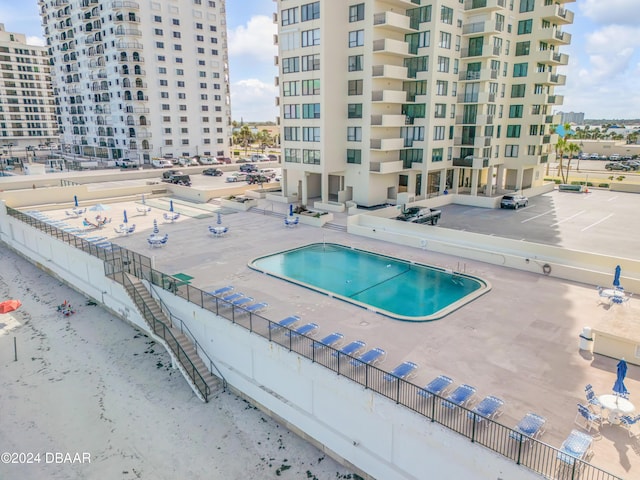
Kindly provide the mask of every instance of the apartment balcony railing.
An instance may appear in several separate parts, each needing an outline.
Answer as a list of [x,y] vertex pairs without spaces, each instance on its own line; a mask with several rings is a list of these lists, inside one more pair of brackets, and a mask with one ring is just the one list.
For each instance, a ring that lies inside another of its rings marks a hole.
[[125,108],[125,112],[128,113],[137,113],[144,114],[149,113],[149,108],[145,107],[143,107],[127,105]]
[[383,53],[389,55],[396,55],[404,57],[410,56],[409,50],[409,46],[406,42],[393,39],[386,38],[384,39],[378,39],[373,41],[373,53]]
[[497,34],[501,33],[504,29],[504,23],[493,20],[488,20],[484,21],[464,24],[462,32],[463,35],[476,35],[481,33],[492,34]]
[[564,101],[564,96],[562,95],[557,95],[553,94],[555,95],[548,95],[547,98],[546,102],[547,104],[558,105],[563,105]]
[[540,15],[543,20],[547,20],[551,23],[559,25],[562,24],[572,24],[574,20],[574,12],[571,11],[564,8],[560,5],[553,3],[554,4],[538,6],[536,8]]
[[478,92],[476,93],[464,93],[458,94],[457,99],[459,103],[495,103],[495,93],[485,92]]
[[408,16],[389,11],[374,14],[374,27],[383,29],[387,29],[398,32],[407,33],[415,30],[410,27],[410,19]]
[[461,49],[461,58],[478,57],[478,58],[485,57],[490,57],[499,56],[501,53],[501,48],[499,47],[489,45],[485,45],[481,48],[472,48],[474,49],[466,48]]
[[[154,269],[150,258],[117,245],[108,250],[86,240],[7,206],[7,215],[90,255],[104,261],[106,275],[123,285],[126,274],[146,280],[155,287],[171,293],[240,327],[341,376],[395,402],[399,408],[407,408],[420,417],[431,421],[468,439],[472,443],[484,447],[522,467],[549,479],[568,478],[574,479],[623,480],[577,457],[567,468],[566,453],[537,439],[529,437],[492,419],[484,417],[465,407],[457,407],[461,414],[451,415],[451,402],[436,394],[425,400],[423,396],[424,388],[403,379],[396,380],[391,389],[385,377],[388,373],[375,366],[364,364],[356,370],[350,363],[355,358],[329,346],[317,348],[318,341],[305,335],[283,335],[291,329],[282,326],[278,331],[276,321],[235,306],[191,285],[177,284],[172,276]],[[488,158],[478,158],[478,167],[473,157],[473,168],[479,168],[490,163]],[[479,420],[483,420],[484,427],[478,429]],[[460,163],[466,160],[457,158],[453,164]]]
[[488,115],[482,114],[480,115],[472,116],[462,114],[455,116],[455,121],[456,125],[490,125],[494,123],[494,115]]
[[483,69],[479,71],[463,71],[459,72],[459,77],[458,77],[460,81],[488,81],[497,79],[500,73],[496,70],[487,69]]
[[114,9],[118,9],[139,10],[139,7],[140,9],[139,3],[131,1],[113,1],[110,6]]
[[391,90],[378,90],[372,92],[372,102],[389,103],[396,103],[403,104],[407,102],[407,92],[403,91]]
[[401,172],[406,169],[402,160],[398,161],[394,161],[380,162],[370,162],[369,168],[369,172],[376,173],[384,174],[395,173]]
[[404,147],[404,138],[386,138],[384,139],[370,139],[370,149],[375,150],[385,151],[402,150]]
[[399,80],[408,80],[407,68],[399,66],[391,65],[376,65],[372,67],[372,77],[379,78],[389,78]]
[[454,146],[461,146],[477,148],[483,148],[491,146],[491,137],[480,136],[472,137],[468,137],[462,136],[460,137],[454,137]]
[[115,35],[118,36],[141,36],[142,32],[141,31],[137,29],[133,29],[129,28],[130,29],[126,29],[122,28],[124,29],[118,29],[115,31]]
[[506,0],[465,0],[464,5],[464,10],[495,10],[502,9],[506,7]]
[[395,115],[387,114],[385,115],[371,115],[370,124],[373,127],[377,126],[382,127],[402,127],[407,124],[406,115]]
[[140,23],[140,17],[136,16],[122,15],[116,15],[113,19],[114,24],[131,23]]
[[116,44],[116,48],[119,50],[139,50],[143,48],[142,44],[138,42],[132,42],[118,41]]
[[532,62],[539,63],[556,66],[561,66],[568,65],[569,59],[568,55],[559,53],[553,50],[546,49],[548,50],[540,50],[533,52],[530,54]]

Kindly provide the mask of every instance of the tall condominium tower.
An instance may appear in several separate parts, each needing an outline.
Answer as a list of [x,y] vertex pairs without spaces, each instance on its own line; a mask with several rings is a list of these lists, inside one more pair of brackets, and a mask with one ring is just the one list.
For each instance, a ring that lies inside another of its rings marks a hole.
[[124,0],[39,0],[44,31],[51,56],[55,80],[62,143],[66,149],[80,155],[103,158],[131,158],[148,164],[152,157],[206,155],[227,155],[229,151],[230,127],[230,104],[225,9],[225,0]]
[[58,140],[58,129],[55,112],[55,107],[48,52],[46,48],[27,44],[25,35],[5,31],[4,25],[0,24],[0,146],[22,147],[35,146]]
[[562,97],[554,94],[554,87],[565,83],[566,78],[555,70],[569,61],[559,48],[570,43],[571,36],[561,28],[573,22],[573,13],[563,7],[574,0],[363,0],[341,1],[277,0],[278,10],[274,18],[278,25],[279,104],[284,166],[284,193],[297,193],[303,204],[314,198],[321,203],[352,200],[363,207],[398,201],[398,197],[418,200],[447,191],[471,195],[492,195],[542,184],[545,164],[554,160],[554,128],[560,117],[551,115],[553,106],[562,104]]

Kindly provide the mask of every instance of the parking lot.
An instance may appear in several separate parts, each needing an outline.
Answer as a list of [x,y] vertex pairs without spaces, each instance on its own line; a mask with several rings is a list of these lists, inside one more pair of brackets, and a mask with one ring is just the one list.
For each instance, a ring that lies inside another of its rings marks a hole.
[[635,219],[640,208],[640,195],[629,193],[611,192],[607,190],[590,189],[589,193],[553,192],[529,198],[529,206],[517,210],[489,209],[457,205],[449,205],[442,208],[442,217],[439,223],[439,227],[457,230],[468,231],[526,241],[631,258],[637,258],[639,230]]

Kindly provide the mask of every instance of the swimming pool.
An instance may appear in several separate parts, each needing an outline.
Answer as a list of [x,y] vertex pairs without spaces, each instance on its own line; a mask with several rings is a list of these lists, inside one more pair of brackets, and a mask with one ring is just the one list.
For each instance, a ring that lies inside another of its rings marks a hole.
[[423,264],[419,264],[337,244],[311,244],[297,248],[257,258],[249,263],[249,267],[276,277],[283,279],[397,319],[413,321],[427,321],[441,318],[490,290],[490,285],[482,279]]

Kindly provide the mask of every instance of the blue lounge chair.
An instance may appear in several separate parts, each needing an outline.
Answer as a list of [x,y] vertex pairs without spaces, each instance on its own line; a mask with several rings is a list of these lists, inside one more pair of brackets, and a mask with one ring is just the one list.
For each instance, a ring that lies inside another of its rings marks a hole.
[[292,338],[297,338],[304,335],[309,336],[313,335],[318,327],[318,325],[314,323],[308,323],[294,330],[286,332],[286,335]]
[[585,393],[586,399],[589,404],[589,406],[593,407],[597,407],[602,412],[603,408],[602,404],[601,404],[596,395],[591,384],[587,384],[585,387]]
[[342,333],[333,332],[322,339],[316,342],[314,342],[313,347],[315,349],[319,349],[323,348],[327,346],[333,346],[345,337]]
[[500,415],[504,402],[503,400],[497,397],[489,395],[484,398],[481,402],[472,409],[472,412],[468,412],[467,415],[470,419],[475,419],[477,423],[483,422],[485,418],[493,419]]
[[355,367],[358,367],[365,364],[372,365],[380,361],[386,353],[385,351],[377,347],[366,352],[356,359],[351,360],[351,364]]
[[443,395],[453,382],[453,379],[444,375],[440,375],[434,379],[422,389],[417,392],[421,397],[429,398],[434,395]]
[[284,327],[292,327],[296,324],[301,320],[299,316],[297,316],[293,315],[285,318],[282,320],[276,323],[271,323],[269,327],[272,330],[276,330],[280,329]]
[[251,297],[242,297],[230,302],[235,306],[240,306],[253,302],[254,299]]
[[234,287],[229,285],[229,286],[222,287],[213,291],[209,292],[206,292],[210,295],[215,296],[219,296],[225,293],[227,293],[233,290],[235,288]]
[[544,426],[546,422],[546,418],[531,412],[526,414],[514,428],[514,430],[509,434],[510,438],[520,441],[524,439],[528,441],[532,439],[537,439],[544,431]]
[[392,370],[390,373],[388,373],[383,376],[384,380],[391,382],[395,381],[399,379],[405,379],[410,377],[418,367],[418,365],[414,363],[409,361],[405,361]]
[[232,302],[240,298],[246,296],[242,293],[236,292],[238,293],[233,293],[222,298],[223,301],[231,303]]
[[567,466],[573,466],[576,459],[585,460],[588,455],[589,457],[589,449],[593,441],[593,437],[577,430],[573,430],[561,445],[560,450],[557,454],[557,458]]
[[333,356],[338,357],[341,355],[345,355],[354,356],[360,352],[361,350],[365,348],[366,344],[364,341],[357,340],[350,343],[342,348],[338,351],[332,353]]
[[260,311],[268,306],[268,303],[264,302],[260,302],[249,306],[244,308],[247,312],[252,313],[256,313]]
[[442,405],[450,409],[454,409],[459,406],[466,406],[470,401],[475,394],[476,390],[475,388],[467,384],[463,384],[458,386],[452,393],[447,396],[446,400],[442,400]]
[[578,409],[575,421],[576,424],[584,428],[588,431],[597,426],[602,426],[602,416],[591,412],[587,406],[578,403],[577,405]]
[[640,422],[640,415],[636,415],[634,418],[628,415],[620,416],[620,422],[623,427],[627,429],[630,437],[638,436],[640,434],[636,431],[635,433],[633,430],[633,426]]

